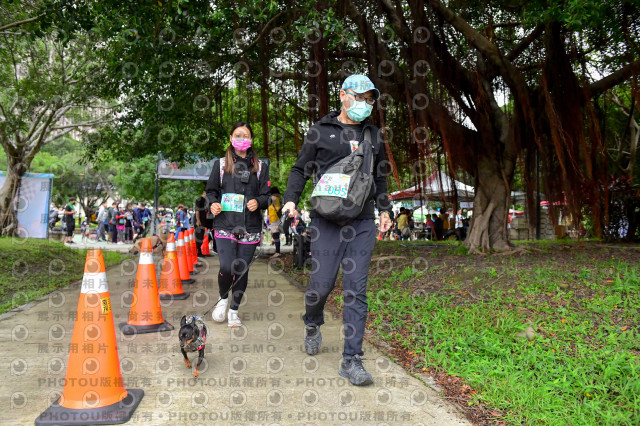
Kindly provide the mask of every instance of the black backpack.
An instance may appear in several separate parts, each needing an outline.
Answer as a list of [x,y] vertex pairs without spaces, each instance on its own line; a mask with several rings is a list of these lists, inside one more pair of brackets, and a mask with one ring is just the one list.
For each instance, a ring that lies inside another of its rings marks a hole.
[[374,161],[374,152],[371,140],[371,131],[367,127],[363,142],[359,144],[358,148],[349,155],[328,168],[316,181],[311,195],[310,202],[313,209],[324,218],[341,226],[345,225],[360,215],[366,201],[375,190],[373,171]]

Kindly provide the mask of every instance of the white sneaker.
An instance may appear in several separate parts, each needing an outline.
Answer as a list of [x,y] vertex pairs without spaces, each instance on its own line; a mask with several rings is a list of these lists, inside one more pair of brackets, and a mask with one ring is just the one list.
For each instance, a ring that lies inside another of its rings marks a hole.
[[231,327],[238,327],[242,326],[242,324],[238,316],[238,311],[229,309],[228,314],[228,326]]
[[226,310],[228,303],[228,298],[226,299],[221,299],[216,305],[212,313],[212,317],[214,321],[219,322],[223,322],[225,318]]

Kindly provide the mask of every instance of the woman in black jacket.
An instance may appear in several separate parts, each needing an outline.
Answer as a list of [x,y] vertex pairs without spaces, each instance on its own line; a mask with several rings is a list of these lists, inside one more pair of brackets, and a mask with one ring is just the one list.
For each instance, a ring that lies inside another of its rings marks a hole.
[[[206,187],[206,193],[214,218],[213,226],[215,241],[220,260],[220,270],[218,276],[219,291],[221,299],[213,310],[213,319],[218,322],[224,322],[227,305],[229,305],[228,322],[229,327],[242,326],[238,314],[238,309],[248,283],[248,266],[261,239],[262,223],[262,210],[267,208],[270,195],[268,165],[260,161],[251,147],[253,132],[248,123],[240,122],[234,125],[230,134],[230,144],[223,158],[214,162],[212,171]],[[233,284],[232,303],[228,304],[228,292]],[[239,280],[234,283],[236,277],[240,276]]]

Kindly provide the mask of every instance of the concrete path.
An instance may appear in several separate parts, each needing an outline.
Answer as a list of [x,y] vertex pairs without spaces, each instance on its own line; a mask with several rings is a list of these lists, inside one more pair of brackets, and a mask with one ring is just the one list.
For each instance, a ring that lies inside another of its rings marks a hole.
[[82,234],[74,234],[73,239],[74,244],[65,244],[67,247],[75,249],[98,249],[110,251],[124,252],[128,252],[134,244],[114,244],[110,242],[102,241],[99,242],[95,240],[91,239],[83,239]]
[[[137,261],[134,257],[107,271],[112,308],[114,313],[122,373],[126,388],[143,388],[145,395],[130,424],[396,424],[455,425],[470,424],[430,388],[411,376],[369,344],[365,344],[365,367],[374,375],[375,385],[362,388],[353,386],[337,374],[343,345],[341,320],[327,315],[327,323],[322,327],[323,349],[317,356],[307,356],[302,346],[303,328],[301,317],[304,310],[302,292],[277,271],[277,263],[258,260],[252,267],[244,304],[240,309],[243,327],[230,329],[226,323],[214,323],[209,315],[205,318],[211,332],[206,344],[206,356],[198,378],[194,379],[191,370],[185,367],[179,349],[177,332],[182,314],[203,314],[217,299],[217,257],[203,259],[202,273],[195,276],[197,282],[184,287],[192,295],[184,301],[163,302],[163,316],[177,328],[172,332],[145,334],[132,337],[123,336],[116,324],[129,318],[127,304],[134,284]],[[73,325],[70,315],[76,311],[80,287],[76,284],[0,317],[0,363],[5,366],[5,377],[0,386],[0,424],[31,424],[62,392]]]
[[[114,244],[102,241],[98,242],[90,239],[83,239],[81,234],[75,234],[73,238],[74,244],[66,244],[68,247],[76,249],[97,249],[127,253],[132,248],[133,244]],[[260,255],[271,255],[275,253],[275,246],[271,244],[270,240],[268,241],[263,241],[259,248]],[[285,240],[284,236],[281,236],[281,253],[292,253],[293,249],[292,245],[284,245]]]

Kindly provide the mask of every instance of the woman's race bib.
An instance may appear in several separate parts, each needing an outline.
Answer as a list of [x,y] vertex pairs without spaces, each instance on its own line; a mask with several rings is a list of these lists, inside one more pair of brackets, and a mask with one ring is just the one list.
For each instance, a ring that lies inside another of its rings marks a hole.
[[223,194],[221,199],[222,211],[234,212],[238,212],[242,213],[244,209],[244,194],[227,193]]

